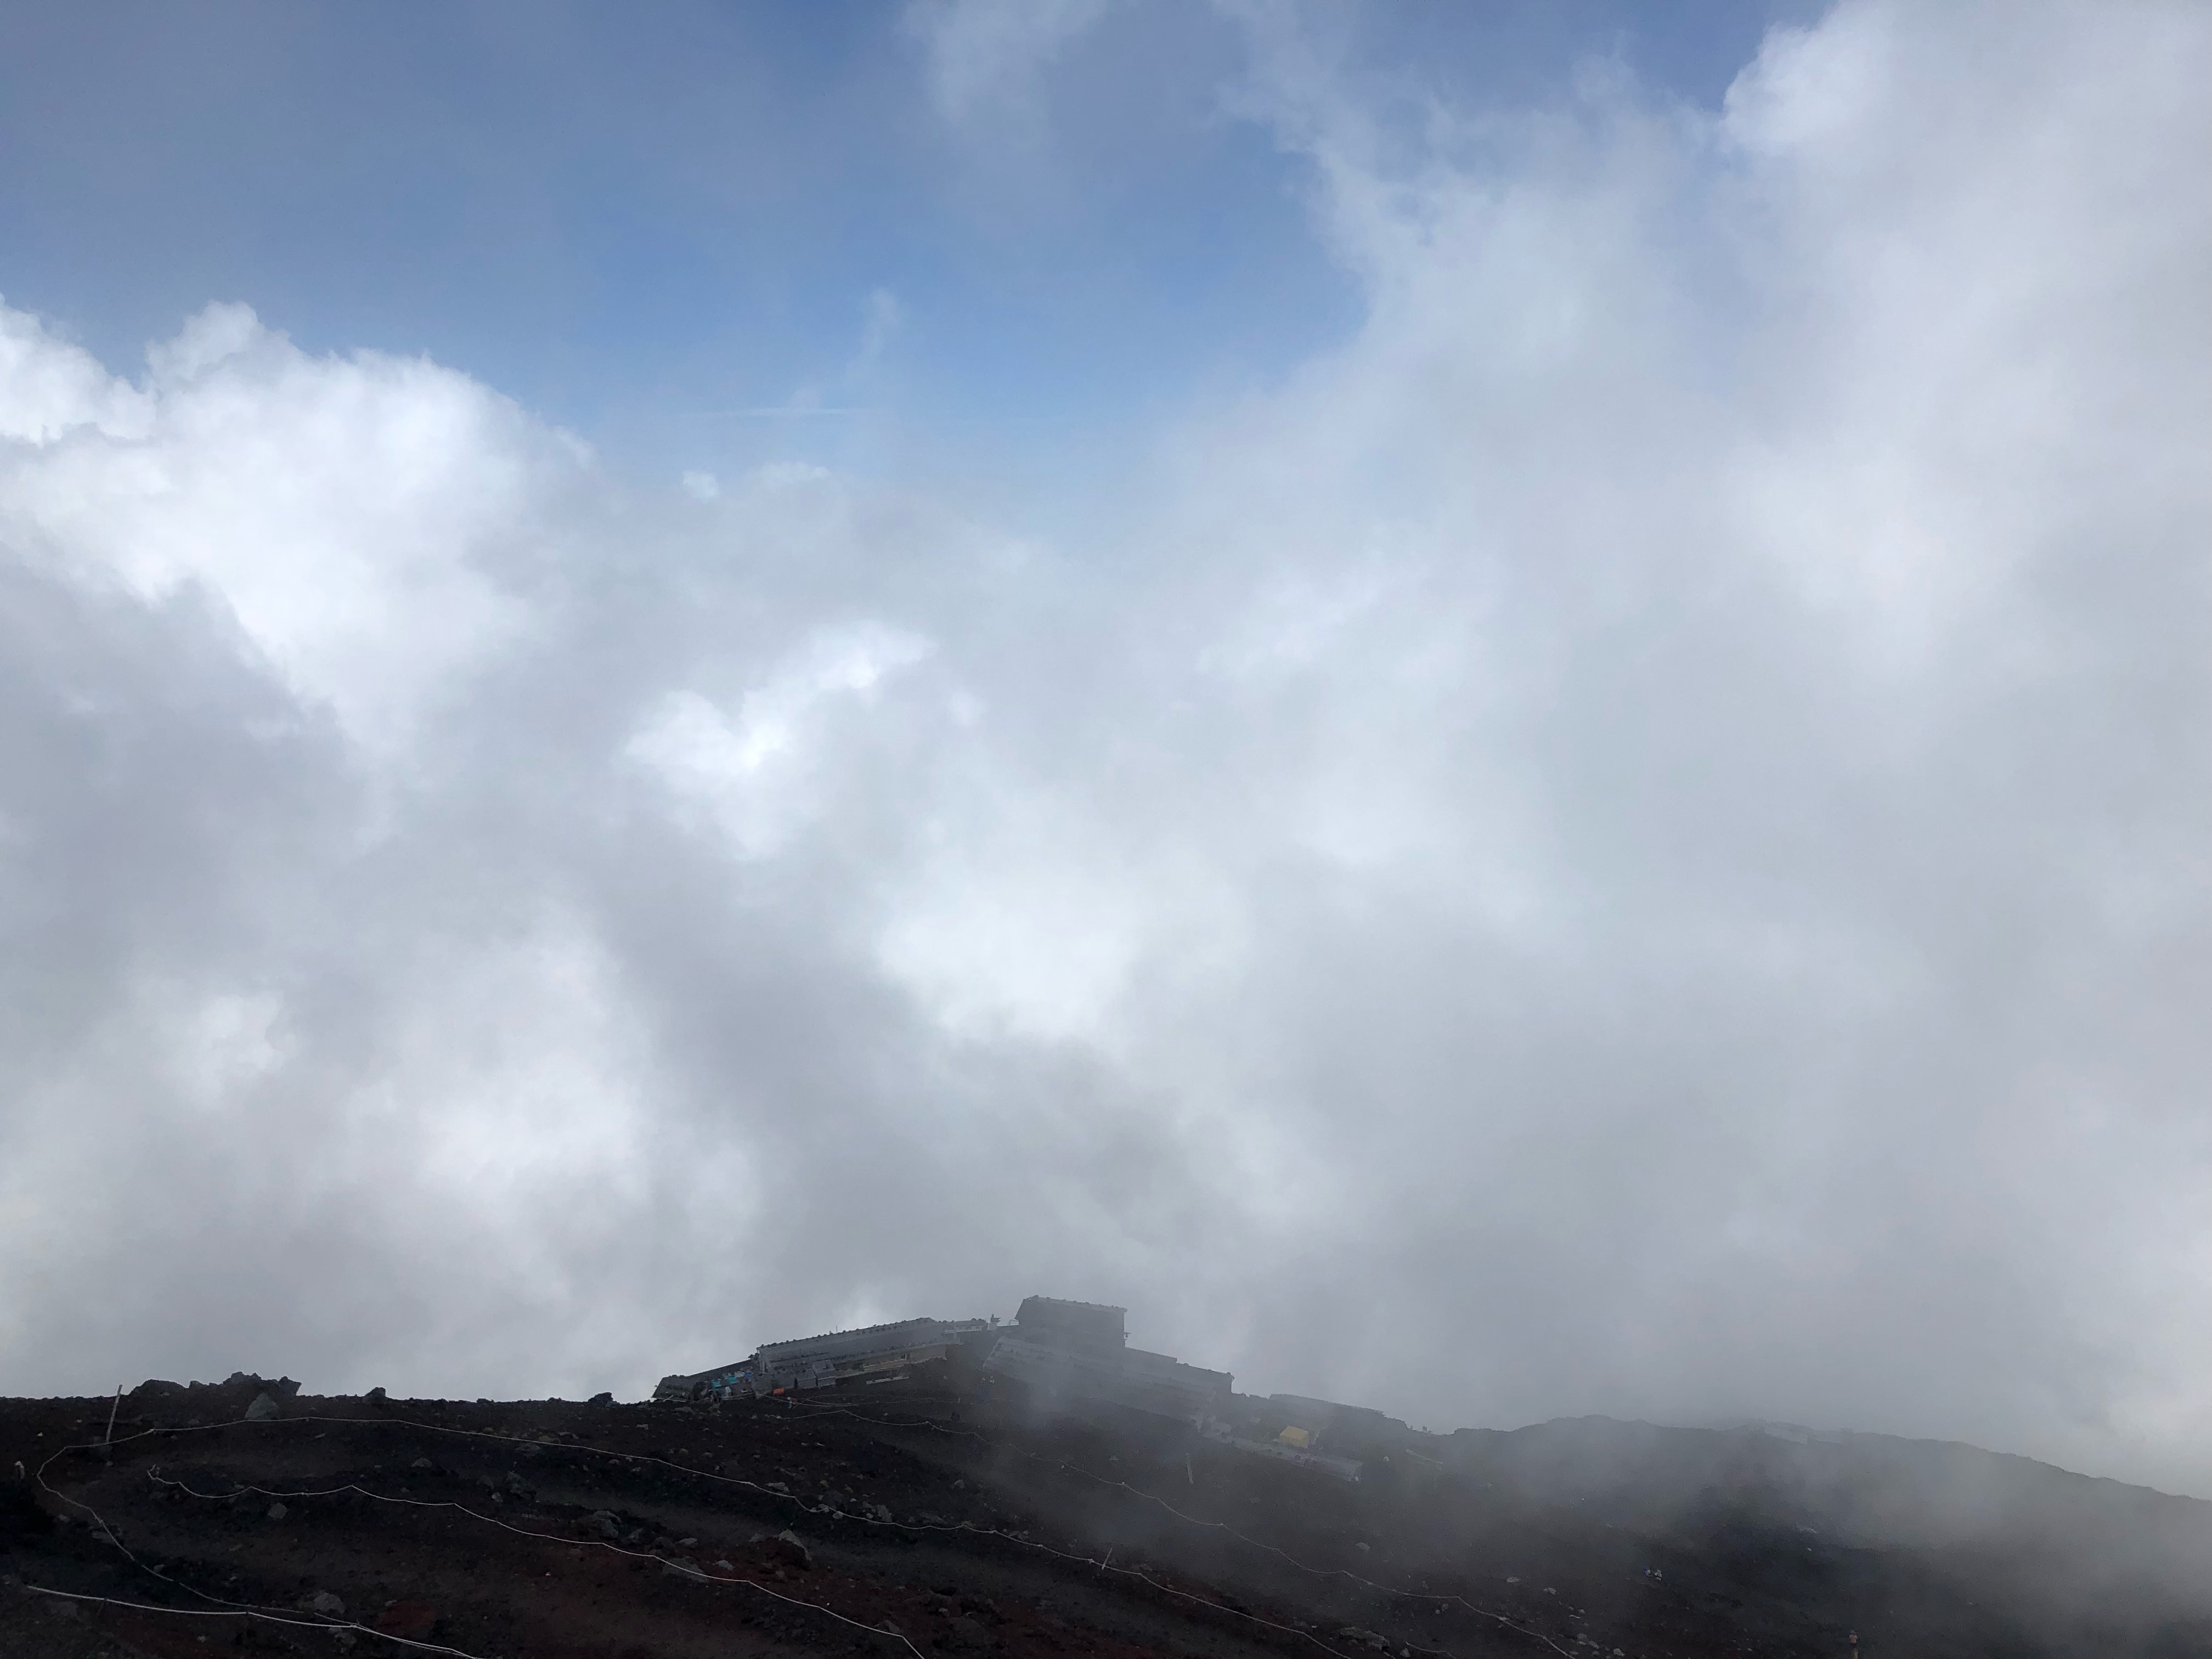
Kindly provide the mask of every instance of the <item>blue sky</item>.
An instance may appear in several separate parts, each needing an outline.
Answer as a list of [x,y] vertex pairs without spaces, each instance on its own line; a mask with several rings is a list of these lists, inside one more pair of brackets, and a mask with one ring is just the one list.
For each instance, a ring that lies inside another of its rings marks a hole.
[[776,1336],[913,1314],[1004,1313],[1039,1291],[1128,1305],[1133,1339],[1275,1389],[1367,1401],[1440,1428],[1596,1413],[1680,1423],[1772,1419],[1964,1440],[2212,1493],[2212,1143],[2200,1082],[2212,1067],[2212,572],[2209,14],[2190,0],[1969,8],[1862,0],[1800,8],[915,0],[874,6],[12,7],[0,67],[0,1369],[36,1392],[250,1370],[402,1394],[626,1393]]
[[[709,465],[759,451],[887,459],[847,433],[712,416],[781,404],[808,386],[830,406],[882,410],[920,432],[991,430],[994,449],[1117,433],[1205,389],[1261,383],[1357,325],[1362,296],[1313,227],[1310,166],[1234,106],[1245,49],[1237,21],[1198,6],[1119,5],[1018,89],[953,122],[933,101],[924,36],[883,3],[782,7],[681,3],[650,8],[466,4],[422,11],[240,6],[18,9],[0,82],[0,232],[8,251],[7,292],[120,367],[210,300],[243,299],[308,349],[422,352],[482,378],[627,459],[682,453]],[[1556,104],[1586,59],[1623,62],[1660,95],[1714,106],[1781,7],[1716,2],[1664,9],[1613,4],[1312,9],[1313,27],[1346,77],[1408,109],[1422,96],[1506,106]],[[892,296],[900,320],[867,375],[849,379],[877,294]]]

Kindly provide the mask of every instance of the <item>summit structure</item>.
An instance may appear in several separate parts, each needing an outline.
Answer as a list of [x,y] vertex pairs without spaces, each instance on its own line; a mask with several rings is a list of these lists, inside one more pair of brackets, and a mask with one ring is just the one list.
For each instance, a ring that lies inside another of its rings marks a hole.
[[1129,1346],[1123,1307],[1033,1295],[1023,1299],[1013,1320],[918,1318],[763,1344],[744,1359],[699,1373],[664,1377],[654,1397],[667,1401],[728,1400],[859,1388],[918,1374],[940,1374],[977,1408],[1031,1417],[1106,1417],[1183,1433],[1209,1443],[1358,1480],[1368,1459],[1407,1452],[1419,1435],[1381,1413],[1298,1395],[1247,1396],[1235,1393],[1233,1375]]

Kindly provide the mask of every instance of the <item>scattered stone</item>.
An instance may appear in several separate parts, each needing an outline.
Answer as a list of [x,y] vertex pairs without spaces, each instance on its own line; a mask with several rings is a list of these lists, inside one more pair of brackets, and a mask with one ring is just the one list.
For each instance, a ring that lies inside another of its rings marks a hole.
[[770,1560],[801,1568],[809,1568],[812,1565],[810,1548],[793,1532],[787,1528],[774,1538],[763,1540],[760,1546],[762,1554]]
[[664,1576],[704,1579],[705,1574],[695,1561],[686,1557],[663,1562]]
[[602,1392],[591,1397],[586,1403],[590,1406],[598,1407],[611,1407],[614,1402],[612,1395],[609,1392]]
[[286,1518],[289,1511],[285,1504],[279,1501],[270,1503],[266,1511],[266,1517],[272,1522],[282,1522]]
[[433,1471],[435,1467],[432,1461],[426,1456],[419,1456],[410,1464],[411,1469],[424,1471]]
[[246,1410],[245,1418],[247,1422],[264,1422],[276,1419],[279,1414],[277,1401],[267,1390],[257,1394]]
[[343,1617],[344,1606],[341,1599],[330,1591],[323,1590],[301,1597],[295,1605],[301,1610],[319,1613],[332,1617]]

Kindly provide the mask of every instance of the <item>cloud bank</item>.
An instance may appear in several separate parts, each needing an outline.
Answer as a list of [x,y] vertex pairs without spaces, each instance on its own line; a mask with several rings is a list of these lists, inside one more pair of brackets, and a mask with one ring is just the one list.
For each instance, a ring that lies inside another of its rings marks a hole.
[[1559,106],[1511,115],[1364,105],[1278,18],[1257,16],[1236,104],[1308,169],[1316,227],[1368,295],[1358,331],[1277,386],[1178,416],[1110,523],[1048,530],[978,522],[928,492],[787,465],[700,488],[639,489],[493,391],[426,361],[305,356],[238,305],[210,307],[126,380],[15,309],[0,322],[0,1359],[15,1391],[283,1368],[318,1386],[483,1394],[626,1389],[794,1331],[913,1311],[1006,1310],[1031,1290],[1128,1303],[1137,1339],[1270,1387],[1366,1400],[1439,1427],[1599,1411],[1681,1421],[1746,1414],[1960,1438],[2212,1494],[2208,973],[2210,969],[2212,295],[2204,14],[2185,6],[1971,14],[1862,3],[1769,39],[1717,112],[1669,106],[1599,64]]

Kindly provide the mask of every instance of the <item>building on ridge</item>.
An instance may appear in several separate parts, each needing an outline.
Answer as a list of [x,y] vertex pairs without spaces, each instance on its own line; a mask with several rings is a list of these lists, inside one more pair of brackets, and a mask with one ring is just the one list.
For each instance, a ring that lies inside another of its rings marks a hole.
[[870,1377],[897,1372],[917,1364],[945,1358],[951,1347],[972,1334],[988,1331],[992,1322],[981,1318],[949,1321],[924,1317],[763,1345],[746,1359],[699,1373],[665,1377],[653,1393],[656,1400],[678,1401],[746,1395],[767,1395],[780,1389],[814,1389],[854,1377]]
[[984,1376],[994,1384],[1007,1384],[1030,1410],[1057,1415],[1103,1406],[1196,1425],[1224,1407],[1234,1387],[1231,1374],[1185,1364],[1170,1356],[1127,1346],[1125,1308],[1032,1296],[1023,1300],[1013,1324],[1000,1328],[982,1363]]

